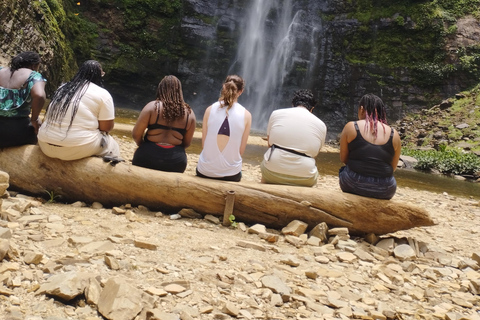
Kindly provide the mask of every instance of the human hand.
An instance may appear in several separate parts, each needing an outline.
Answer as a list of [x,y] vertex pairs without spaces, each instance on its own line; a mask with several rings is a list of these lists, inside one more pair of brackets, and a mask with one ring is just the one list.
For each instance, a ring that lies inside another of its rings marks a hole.
[[34,128],[35,134],[38,134],[38,131],[41,125],[42,125],[42,120],[41,122],[40,118],[35,119],[37,120],[31,120],[31,124]]

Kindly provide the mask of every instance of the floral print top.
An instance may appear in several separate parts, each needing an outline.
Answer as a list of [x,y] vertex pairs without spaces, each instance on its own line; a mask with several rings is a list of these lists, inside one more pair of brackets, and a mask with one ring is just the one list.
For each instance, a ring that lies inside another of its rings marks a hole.
[[20,89],[13,89],[5,88],[0,86],[0,117],[28,117],[30,113],[31,107],[31,97],[30,92],[35,83],[47,80],[38,72],[32,71],[28,78]]

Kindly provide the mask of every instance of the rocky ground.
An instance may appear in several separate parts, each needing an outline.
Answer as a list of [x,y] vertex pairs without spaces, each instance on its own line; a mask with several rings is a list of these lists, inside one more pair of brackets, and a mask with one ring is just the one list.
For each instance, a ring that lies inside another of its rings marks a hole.
[[[71,319],[94,320],[105,319],[247,319],[480,319],[480,222],[480,204],[478,200],[400,187],[394,199],[419,205],[427,209],[436,222],[436,226],[412,229],[379,237],[354,238],[343,229],[325,231],[321,225],[308,235],[300,221],[283,230],[267,230],[262,226],[246,226],[240,223],[235,227],[222,227],[215,217],[187,218],[188,212],[170,216],[141,207],[103,208],[100,203],[88,204],[78,203],[70,204],[52,203],[13,193],[3,199],[0,224],[0,319],[56,320]],[[336,176],[322,176],[319,180],[317,188],[339,189]],[[119,136],[124,159],[131,159],[134,148],[130,138]],[[258,166],[245,165],[243,180],[259,181],[260,173]],[[193,175],[197,156],[190,154],[187,174]]]

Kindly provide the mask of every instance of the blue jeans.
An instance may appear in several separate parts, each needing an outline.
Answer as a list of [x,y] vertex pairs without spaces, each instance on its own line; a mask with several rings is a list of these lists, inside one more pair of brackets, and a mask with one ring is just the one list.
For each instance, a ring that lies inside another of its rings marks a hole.
[[348,166],[343,166],[339,171],[339,179],[340,187],[344,193],[345,192],[367,197],[381,199],[391,199],[395,194],[397,185],[394,177],[379,178],[379,177],[364,176],[349,169]]

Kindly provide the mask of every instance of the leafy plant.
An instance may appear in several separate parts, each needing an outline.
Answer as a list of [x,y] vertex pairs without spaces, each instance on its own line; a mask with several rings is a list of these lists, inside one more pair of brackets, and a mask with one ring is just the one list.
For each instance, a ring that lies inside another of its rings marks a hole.
[[45,190],[49,198],[47,201],[47,203],[55,203],[57,198],[61,198],[61,195],[57,193],[57,192],[53,190],[51,191]]
[[229,220],[231,227],[236,228],[238,224],[235,220],[235,217],[232,213],[229,217]]
[[402,154],[411,156],[417,159],[418,161],[414,168],[421,170],[437,170],[445,174],[466,175],[474,175],[480,173],[480,158],[472,153],[465,153],[456,149],[449,149],[445,146],[442,146],[439,151],[433,150],[418,150],[406,149],[402,150]]

